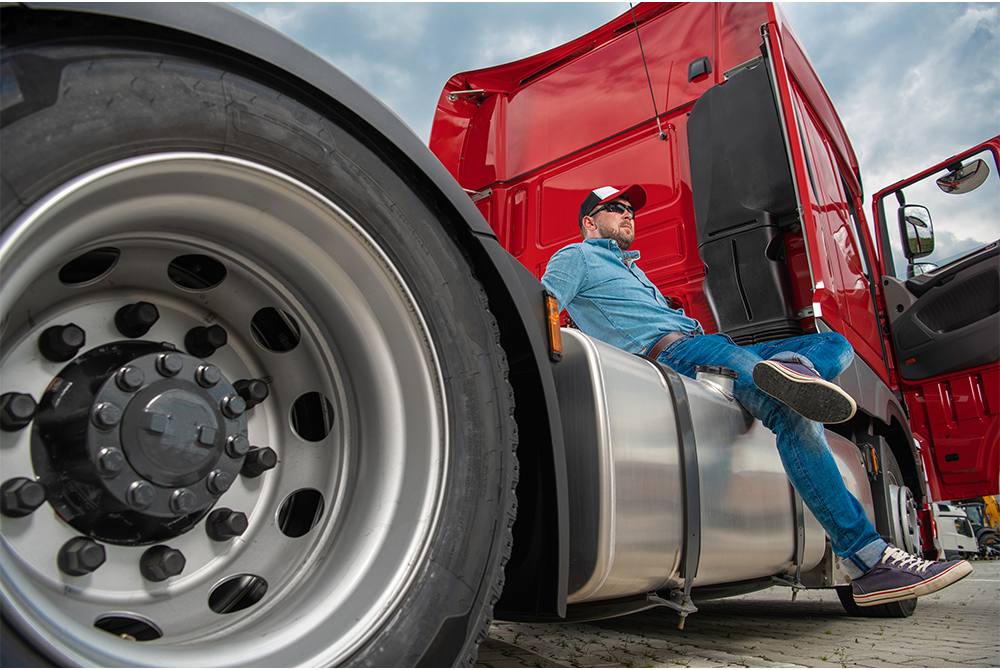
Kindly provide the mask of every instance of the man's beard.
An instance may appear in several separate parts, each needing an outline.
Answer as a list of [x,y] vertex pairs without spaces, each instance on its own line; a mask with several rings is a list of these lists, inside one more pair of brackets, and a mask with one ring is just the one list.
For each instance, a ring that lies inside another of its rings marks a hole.
[[615,227],[598,225],[598,230],[603,238],[614,240],[622,251],[627,250],[634,240],[634,226],[630,227],[614,226]]

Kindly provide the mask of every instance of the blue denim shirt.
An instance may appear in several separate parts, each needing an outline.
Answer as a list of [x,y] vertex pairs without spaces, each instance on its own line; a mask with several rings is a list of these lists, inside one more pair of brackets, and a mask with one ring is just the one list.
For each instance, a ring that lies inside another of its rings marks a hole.
[[704,334],[698,321],[689,317],[680,309],[672,309],[663,295],[636,264],[640,256],[638,251],[622,251],[613,239],[588,239],[565,247],[551,257],[542,280],[547,290],[554,294],[561,308],[565,308],[579,327],[587,334],[631,353],[645,353],[662,335],[672,332]]

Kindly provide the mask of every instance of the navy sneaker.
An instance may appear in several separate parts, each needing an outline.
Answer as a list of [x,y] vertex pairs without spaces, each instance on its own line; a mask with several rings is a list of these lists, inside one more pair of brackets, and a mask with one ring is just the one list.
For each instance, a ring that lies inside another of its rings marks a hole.
[[871,606],[905,600],[932,593],[948,586],[972,573],[972,567],[967,560],[937,561],[923,560],[889,544],[880,560],[873,568],[860,577],[850,582],[855,603],[859,606]]
[[838,386],[825,380],[808,366],[796,363],[773,360],[764,360],[754,366],[753,373],[753,380],[760,389],[810,420],[828,424],[844,422],[853,417],[856,410],[856,404],[853,398]]

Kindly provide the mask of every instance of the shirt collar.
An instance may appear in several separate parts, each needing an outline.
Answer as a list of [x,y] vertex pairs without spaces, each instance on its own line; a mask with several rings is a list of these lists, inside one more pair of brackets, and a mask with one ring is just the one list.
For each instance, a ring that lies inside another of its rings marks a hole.
[[640,259],[640,252],[637,250],[622,251],[615,240],[607,238],[590,238],[584,240],[584,242],[608,249],[617,255],[625,265],[630,266]]

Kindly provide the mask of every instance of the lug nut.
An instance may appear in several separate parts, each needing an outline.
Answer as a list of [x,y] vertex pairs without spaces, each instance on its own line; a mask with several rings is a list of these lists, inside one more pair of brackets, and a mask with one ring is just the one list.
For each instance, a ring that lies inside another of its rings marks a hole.
[[182,573],[186,564],[186,560],[181,551],[164,545],[156,545],[145,551],[140,558],[140,571],[143,577],[149,581],[160,582]]
[[275,467],[278,459],[275,451],[268,447],[251,449],[247,454],[241,470],[241,474],[247,477],[254,478]]
[[45,502],[46,494],[44,488],[39,482],[23,477],[17,477],[7,480],[0,488],[0,511],[4,516],[13,517],[21,517],[29,515]]
[[250,448],[250,444],[247,438],[241,435],[236,435],[228,438],[227,441],[226,451],[229,456],[235,458],[239,458],[247,454]]
[[225,471],[219,470],[214,470],[208,475],[207,486],[209,490],[213,495],[217,496],[221,495],[230,488],[233,483],[234,479],[233,475]]
[[135,481],[129,487],[126,496],[129,506],[135,509],[144,509],[151,505],[155,497],[155,489],[150,483],[143,481]]
[[119,449],[111,447],[101,448],[98,454],[98,467],[104,477],[113,477],[120,473],[124,467],[125,463],[125,459],[124,455]]
[[85,344],[85,331],[75,324],[71,323],[63,326],[51,326],[41,333],[38,342],[39,350],[46,359],[53,362],[64,362],[72,359]]
[[209,388],[213,387],[221,381],[222,377],[221,371],[216,366],[208,364],[198,366],[196,373],[196,380],[202,387]]
[[81,576],[91,573],[102,565],[106,559],[105,547],[86,537],[80,536],[70,540],[61,547],[57,558],[59,569],[70,576]]
[[269,395],[269,387],[265,381],[258,379],[243,379],[235,382],[234,387],[237,392],[245,401],[247,409],[250,409],[266,399]]
[[245,514],[225,508],[220,508],[210,513],[206,520],[206,531],[211,540],[224,541],[243,534],[248,526],[248,520]]
[[201,358],[209,357],[218,349],[226,344],[228,340],[227,332],[222,326],[214,325],[207,327],[195,327],[188,331],[185,337],[185,347],[191,355]]
[[146,334],[158,320],[160,315],[156,306],[148,302],[140,301],[122,307],[115,313],[115,325],[121,334],[130,338],[137,338]]
[[121,368],[116,374],[115,380],[118,388],[125,392],[133,392],[141,388],[145,380],[144,374],[140,368],[129,365]]
[[157,358],[156,365],[157,370],[163,377],[172,377],[178,374],[183,369],[184,363],[182,356],[176,353],[166,353],[161,355]]
[[21,430],[31,422],[37,408],[35,400],[28,394],[9,392],[0,396],[0,429],[10,432]]
[[93,414],[94,423],[100,428],[105,429],[111,429],[121,421],[122,415],[121,409],[112,403],[102,402],[95,407]]
[[223,414],[230,419],[235,419],[239,417],[246,411],[247,407],[246,403],[243,398],[237,395],[231,395],[224,398],[220,404]]
[[187,489],[177,489],[171,494],[170,503],[170,509],[176,514],[186,514],[192,511],[197,502],[197,498],[194,493]]

